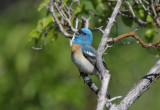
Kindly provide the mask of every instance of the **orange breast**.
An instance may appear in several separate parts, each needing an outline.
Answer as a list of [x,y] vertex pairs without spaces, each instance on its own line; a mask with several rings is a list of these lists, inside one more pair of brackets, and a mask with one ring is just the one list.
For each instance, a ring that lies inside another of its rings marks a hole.
[[80,51],[81,47],[81,45],[79,44],[73,44],[71,48],[72,49],[72,53],[75,53],[76,51]]

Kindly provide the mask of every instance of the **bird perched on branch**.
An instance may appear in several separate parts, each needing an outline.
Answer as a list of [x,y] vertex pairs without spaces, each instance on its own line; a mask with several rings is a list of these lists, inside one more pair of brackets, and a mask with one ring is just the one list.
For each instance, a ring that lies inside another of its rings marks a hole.
[[[92,43],[93,39],[92,33],[89,29],[85,28],[81,28],[78,32],[76,32],[72,39],[71,43],[72,43],[71,47],[72,51],[71,56],[72,60],[76,66],[79,70],[81,75],[83,74],[92,75],[92,74],[96,75],[99,79],[101,82],[101,77],[100,72],[99,72],[97,67],[96,66],[96,50],[92,47]],[[107,94],[108,98],[110,98],[109,91]],[[104,66],[107,68],[104,62],[104,61],[103,59]]]

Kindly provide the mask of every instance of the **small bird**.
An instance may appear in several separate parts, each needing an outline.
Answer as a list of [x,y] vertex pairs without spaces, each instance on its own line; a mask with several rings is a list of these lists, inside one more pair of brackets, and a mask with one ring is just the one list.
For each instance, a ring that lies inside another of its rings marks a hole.
[[[101,82],[101,77],[100,73],[97,68],[96,65],[96,50],[92,47],[92,43],[93,39],[92,33],[89,29],[85,28],[81,28],[78,32],[77,31],[72,39],[71,44],[72,42],[71,49],[71,58],[74,63],[78,69],[79,69],[80,73],[84,73],[90,75],[96,75],[100,80]],[[108,91],[107,96],[109,99],[110,97],[110,95]],[[103,59],[104,66],[107,68],[104,61]]]

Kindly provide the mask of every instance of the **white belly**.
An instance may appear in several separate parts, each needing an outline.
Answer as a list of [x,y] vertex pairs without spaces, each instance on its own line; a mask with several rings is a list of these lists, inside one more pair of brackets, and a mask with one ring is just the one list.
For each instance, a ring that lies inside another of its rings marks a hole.
[[96,70],[92,64],[82,55],[73,55],[74,53],[71,55],[72,60],[79,70],[82,72],[90,74],[94,74],[96,71]]

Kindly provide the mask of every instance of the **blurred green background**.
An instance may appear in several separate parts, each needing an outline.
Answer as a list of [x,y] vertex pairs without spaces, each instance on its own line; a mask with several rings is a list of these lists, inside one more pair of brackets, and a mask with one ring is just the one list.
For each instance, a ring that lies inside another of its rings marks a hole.
[[[71,51],[69,45],[69,40],[65,38],[62,34],[57,34],[58,37],[56,41],[48,40],[47,44],[44,50],[33,50],[31,46],[34,46],[34,41],[29,39],[29,34],[35,27],[39,18],[41,18],[44,14],[38,13],[37,9],[41,1],[37,0],[2,0],[0,6],[0,110],[94,110],[96,107],[96,95],[84,84],[83,79],[79,77],[79,73],[77,69],[72,62],[70,56]],[[106,62],[110,71],[112,79],[110,82],[109,89],[112,97],[121,95],[124,97],[134,84],[143,77],[156,62],[159,58],[159,53],[157,48],[151,48],[149,49],[140,47],[140,44],[135,43],[135,40],[131,38],[126,39],[114,44],[113,47],[108,49],[107,52],[108,54],[104,56]],[[150,110],[156,110],[160,109],[160,90],[159,81],[158,81],[141,97],[131,106],[130,110],[143,110],[141,109]],[[117,19],[119,30],[118,34],[122,34],[131,31],[137,27],[137,25],[127,26],[125,24],[119,16]],[[93,46],[97,48],[99,42],[102,35],[97,31],[93,31],[94,41]],[[141,38],[147,42],[144,36],[146,28],[139,28],[138,34]],[[159,33],[154,37],[153,41],[159,40]],[[94,25],[94,22],[91,17],[91,29]],[[92,76],[93,80],[98,84],[98,80]],[[112,30],[112,33],[116,32],[114,26]],[[129,41],[134,43],[123,45]],[[118,103],[121,99],[114,102]]]

